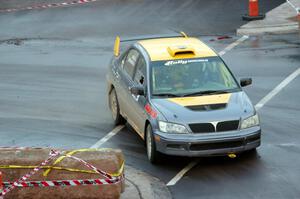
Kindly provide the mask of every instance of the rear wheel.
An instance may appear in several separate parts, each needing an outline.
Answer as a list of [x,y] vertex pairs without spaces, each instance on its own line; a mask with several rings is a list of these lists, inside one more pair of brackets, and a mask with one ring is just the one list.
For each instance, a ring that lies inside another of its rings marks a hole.
[[120,107],[118,101],[116,92],[114,88],[113,88],[109,94],[109,104],[112,115],[112,117],[114,121],[115,125],[117,125],[125,122],[125,120],[120,113]]
[[146,140],[147,156],[149,161],[154,164],[155,163],[157,163],[159,161],[160,155],[158,151],[156,149],[156,145],[154,139],[152,128],[150,124],[149,124],[146,129]]

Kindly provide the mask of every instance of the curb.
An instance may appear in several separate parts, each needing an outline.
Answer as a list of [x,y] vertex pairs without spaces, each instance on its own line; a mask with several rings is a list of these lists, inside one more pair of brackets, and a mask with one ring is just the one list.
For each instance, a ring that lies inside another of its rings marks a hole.
[[237,30],[237,35],[241,36],[244,35],[253,35],[272,34],[280,34],[295,33],[299,32],[299,27],[298,23],[291,23],[291,24],[267,26],[259,27],[244,28],[242,27],[238,29]]
[[125,190],[121,195],[120,199],[171,199],[172,197],[170,192],[165,183],[164,183],[160,180],[146,173],[136,169],[130,166],[126,165],[125,168],[125,179],[126,177],[125,186]]
[[[278,34],[295,33],[299,32],[300,28],[299,26],[300,24],[300,20],[299,22],[297,21],[295,9],[291,7],[288,3],[284,3],[270,11],[266,14],[266,18],[263,20],[252,21],[242,26],[236,30],[237,35],[250,35],[273,34]],[[300,2],[293,1],[295,4],[300,5]],[[295,18],[295,20],[292,19]]]

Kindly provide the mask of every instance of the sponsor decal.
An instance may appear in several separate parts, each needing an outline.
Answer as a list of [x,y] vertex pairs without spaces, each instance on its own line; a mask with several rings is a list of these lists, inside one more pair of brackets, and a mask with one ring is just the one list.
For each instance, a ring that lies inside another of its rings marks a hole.
[[204,62],[208,62],[208,59],[192,59],[188,60],[174,60],[168,61],[163,65],[168,66],[182,64],[195,63]]

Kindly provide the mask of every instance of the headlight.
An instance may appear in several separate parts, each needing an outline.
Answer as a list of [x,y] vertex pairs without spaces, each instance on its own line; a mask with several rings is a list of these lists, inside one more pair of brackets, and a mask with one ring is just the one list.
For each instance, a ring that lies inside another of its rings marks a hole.
[[159,122],[159,127],[160,131],[167,133],[173,133],[184,134],[188,133],[188,131],[185,126],[177,124],[171,123],[160,121]]
[[255,115],[243,120],[241,125],[241,129],[244,129],[249,128],[254,126],[258,126],[259,124],[259,118],[257,114]]

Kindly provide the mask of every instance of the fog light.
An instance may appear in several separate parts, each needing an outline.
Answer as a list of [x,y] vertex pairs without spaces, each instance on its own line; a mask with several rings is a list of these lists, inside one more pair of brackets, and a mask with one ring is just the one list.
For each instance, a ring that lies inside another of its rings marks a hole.
[[233,159],[236,158],[236,154],[230,153],[232,154],[228,154],[228,157]]

